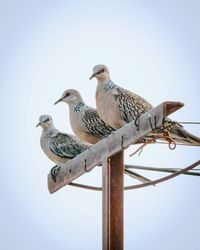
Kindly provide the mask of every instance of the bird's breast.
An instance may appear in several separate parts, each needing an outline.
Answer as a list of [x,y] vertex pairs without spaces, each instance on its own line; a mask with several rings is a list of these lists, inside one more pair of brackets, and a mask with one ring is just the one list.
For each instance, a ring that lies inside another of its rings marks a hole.
[[117,107],[117,104],[114,98],[114,95],[112,95],[112,92],[107,92],[97,91],[96,96],[96,101],[97,111],[99,115],[104,121],[105,122],[112,127],[117,128],[121,127],[122,126],[118,124],[121,118],[121,114]]

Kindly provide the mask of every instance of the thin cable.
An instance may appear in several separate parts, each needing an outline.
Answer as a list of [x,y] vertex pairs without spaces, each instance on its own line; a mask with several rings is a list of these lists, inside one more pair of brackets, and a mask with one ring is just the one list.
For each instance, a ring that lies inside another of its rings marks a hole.
[[[129,186],[124,187],[124,190],[130,190],[137,189],[145,187],[152,185],[155,185],[166,181],[176,177],[187,172],[192,169],[199,165],[200,165],[200,160],[193,164],[174,173],[158,179],[144,183],[135,185]],[[80,188],[87,189],[95,191],[102,191],[102,188],[100,187],[91,186],[72,182],[69,185]]]
[[190,124],[199,125],[200,123],[200,122],[185,122],[181,121],[183,122],[179,122],[177,123],[184,124]]
[[[126,168],[129,169],[143,170],[148,171],[164,172],[167,173],[174,173],[181,170],[180,168],[164,168],[156,167],[142,166],[126,165]],[[200,171],[200,169],[192,169],[194,170],[184,173],[186,175],[200,176],[200,173],[196,172],[193,171]]]

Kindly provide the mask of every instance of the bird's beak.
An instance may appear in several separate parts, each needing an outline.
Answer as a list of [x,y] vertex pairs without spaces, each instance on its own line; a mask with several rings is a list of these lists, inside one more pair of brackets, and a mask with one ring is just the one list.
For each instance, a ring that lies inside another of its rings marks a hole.
[[95,72],[90,76],[89,80],[93,79],[97,74],[97,72]]
[[36,128],[40,126],[41,125],[40,121],[36,126]]
[[63,97],[61,97],[61,98],[57,100],[54,104],[55,105],[60,102],[63,101]]
[[96,76],[97,75],[105,71],[103,70],[105,69],[102,69],[98,71],[93,73],[89,79],[90,80]]

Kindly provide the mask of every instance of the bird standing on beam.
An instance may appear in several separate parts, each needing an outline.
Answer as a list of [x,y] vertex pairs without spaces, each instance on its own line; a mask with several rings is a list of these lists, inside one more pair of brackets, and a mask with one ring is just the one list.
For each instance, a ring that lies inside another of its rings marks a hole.
[[65,133],[61,133],[60,131],[55,128],[52,117],[49,115],[43,115],[39,117],[39,122],[36,126],[36,127],[40,126],[43,128],[40,140],[41,147],[43,151],[47,156],[52,161],[57,164],[65,163],[78,155],[90,147],[90,145],[83,142],[75,136],[70,134]]
[[[93,73],[90,78],[90,80],[95,77],[98,81],[96,92],[96,101],[97,111],[101,118],[108,124],[114,128],[117,129],[122,127],[133,120],[137,120],[140,115],[144,113],[153,108],[153,106],[143,98],[117,85],[111,80],[109,71],[106,65],[96,65],[93,69]],[[166,119],[164,126],[166,134],[156,136],[156,133],[151,134],[152,137],[158,139],[165,139],[170,140],[181,143],[187,145],[200,146],[200,138],[197,137],[186,131],[181,125],[177,123],[173,123],[170,119]]]
[[[69,106],[69,111],[70,121],[71,127],[76,136],[80,139],[90,144],[94,144],[106,137],[115,130],[104,122],[100,117],[95,109],[85,104],[81,95],[78,91],[73,89],[65,90],[60,99],[57,100],[54,104],[61,102],[66,102]],[[135,179],[137,179],[142,182],[147,182],[151,180],[135,172],[129,170],[125,168],[124,173]]]
[[[72,159],[90,147],[90,145],[83,142],[75,136],[70,134],[62,133],[58,130],[55,128],[52,117],[49,115],[43,115],[39,117],[39,123],[35,126],[37,127],[41,126],[42,128],[42,132],[40,140],[41,147],[46,156],[56,164],[60,164],[65,163]],[[56,177],[59,170],[59,166],[55,165],[51,170],[51,174],[52,178],[56,183]]]
[[92,108],[85,104],[81,95],[77,90],[73,89],[69,89],[65,91],[64,92],[61,98],[57,100],[54,104],[56,104],[60,102],[64,102],[68,104],[69,108],[69,112],[70,124],[72,129],[76,136],[77,136],[82,140],[88,143],[94,144],[96,143],[107,136],[115,130],[104,122],[99,116],[96,110],[97,109]]

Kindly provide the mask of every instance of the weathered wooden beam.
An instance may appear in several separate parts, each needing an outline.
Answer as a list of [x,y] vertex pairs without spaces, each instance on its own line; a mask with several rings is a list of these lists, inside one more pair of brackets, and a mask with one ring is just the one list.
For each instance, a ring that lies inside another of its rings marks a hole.
[[110,135],[106,138],[94,145],[70,161],[64,164],[61,164],[58,169],[56,179],[56,183],[52,178],[51,174],[48,175],[48,184],[49,192],[53,193],[74,180],[85,173],[91,170],[100,163],[103,159],[108,158],[118,152],[122,150],[130,145],[134,143],[152,131],[152,128],[161,126],[164,118],[182,107],[185,104],[178,102],[165,102],[141,115],[137,120],[137,125],[135,121],[131,122],[122,128],[119,129]]
[[110,158],[103,161],[102,168],[102,173],[103,171],[102,177],[103,181],[102,182],[102,204],[103,218],[102,223],[103,221],[102,230],[103,241],[102,248],[104,250],[123,250],[124,242],[124,211],[123,212],[124,206],[124,160],[124,156],[123,150],[114,155]]

